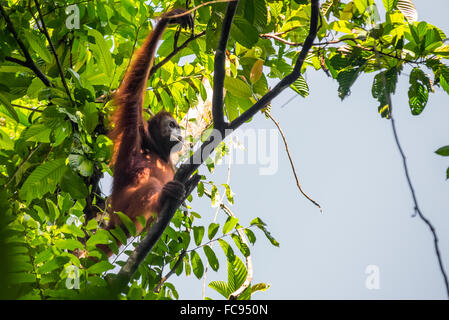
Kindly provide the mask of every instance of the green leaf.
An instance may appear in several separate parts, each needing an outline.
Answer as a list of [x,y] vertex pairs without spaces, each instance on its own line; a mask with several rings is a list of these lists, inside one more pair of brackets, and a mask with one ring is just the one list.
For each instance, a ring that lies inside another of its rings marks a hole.
[[73,170],[69,169],[65,173],[62,178],[61,183],[61,189],[66,192],[70,194],[73,199],[85,199],[88,194],[88,190],[83,180],[77,173],[73,172]]
[[228,261],[233,261],[235,258],[236,257],[232,248],[226,241],[222,239],[218,239],[218,241],[224,252],[226,256]]
[[126,235],[122,229],[122,228],[118,226],[113,229],[109,230],[114,237],[119,240],[121,244],[126,245],[127,243],[127,239]]
[[34,274],[21,272],[19,273],[8,273],[7,277],[10,284],[15,284],[32,283],[36,284],[36,278]]
[[236,234],[232,234],[231,236],[235,243],[237,247],[244,256],[247,257],[250,255],[250,250],[248,246],[241,240],[240,236]]
[[256,237],[252,230],[249,229],[249,228],[245,228],[247,229],[244,229],[244,231],[250,243],[253,244],[256,242]]
[[250,224],[252,225],[256,225],[260,230],[262,230],[267,238],[274,246],[279,247],[279,243],[271,234],[266,228],[266,224],[259,218],[258,217],[254,219],[253,219]]
[[[81,237],[81,238],[85,237],[85,233],[78,227],[73,223],[71,224],[64,224],[61,228],[61,232],[68,234],[71,234],[77,237]],[[90,224],[90,221],[96,221],[95,219],[91,219],[89,222]]]
[[46,262],[42,266],[37,269],[38,273],[43,274],[51,272],[61,267],[69,261],[69,258],[67,257],[58,256]]
[[239,79],[230,77],[231,76],[225,76],[224,85],[225,89],[227,90],[237,97],[244,98],[250,98],[252,95],[252,91],[250,87],[243,81]]
[[440,65],[441,74],[439,80],[440,78],[440,81],[441,87],[445,90],[448,95],[449,93],[449,67],[445,65]]
[[121,221],[125,226],[129,232],[132,236],[136,236],[137,233],[135,224],[134,223],[129,217],[121,212],[115,212],[119,217]]
[[91,219],[91,221],[90,219],[86,226],[86,230],[96,230],[98,227],[98,223],[95,219]]
[[194,228],[193,226],[193,231],[195,243],[198,247],[200,245],[205,232],[205,228],[202,226],[195,226]]
[[98,244],[107,244],[112,243],[108,231],[102,229],[98,229],[100,230],[97,230],[95,234],[94,234],[87,240],[86,245],[91,248],[93,248]]
[[212,240],[215,235],[217,232],[220,226],[219,224],[215,223],[211,223],[208,228],[208,236],[209,240]]
[[92,175],[93,173],[94,165],[92,161],[88,159],[86,159],[83,155],[75,154],[70,154],[69,157],[69,163],[72,168],[78,172],[83,176],[88,177]]
[[64,250],[66,249],[72,251],[76,249],[82,249],[84,248],[83,244],[78,241],[79,240],[71,239],[61,239],[55,241],[55,246],[59,249]]
[[410,87],[408,92],[409,102],[410,108],[413,115],[419,115],[424,109],[426,105],[428,100],[429,90],[431,90],[431,86],[430,79],[426,76],[422,70],[418,68],[414,68],[410,75]]
[[114,265],[113,265],[107,261],[101,261],[93,265],[87,269],[87,272],[91,274],[100,274],[106,271],[110,270],[114,268]]
[[266,291],[270,286],[264,283],[259,283],[257,284],[252,286],[251,289],[251,293],[253,293],[259,291]]
[[345,98],[350,95],[351,92],[350,89],[354,83],[357,79],[360,73],[360,69],[354,69],[356,68],[348,70],[343,70],[338,73],[337,80],[339,84],[338,93],[339,97],[343,100]]
[[290,87],[297,93],[301,96],[304,97],[308,96],[309,94],[309,88],[305,80],[301,74],[298,79],[293,82]]
[[44,60],[48,63],[52,63],[52,57],[50,53],[45,44],[45,40],[31,32],[25,32],[24,35],[27,41],[30,45],[33,50]]
[[196,251],[192,251],[190,255],[191,263],[193,271],[193,272],[198,279],[200,279],[203,275],[204,271],[204,267],[200,257],[198,253]]
[[234,217],[228,217],[228,218],[225,223],[223,227],[223,234],[226,234],[230,232],[237,224],[239,220],[238,218]]
[[113,72],[113,68],[114,64],[112,58],[111,53],[107,44],[102,34],[98,31],[94,29],[89,29],[87,33],[95,38],[95,44],[89,44],[91,48],[98,63],[101,67],[100,69],[104,72],[104,74],[108,76],[112,76]]
[[229,288],[231,291],[231,293],[240,288],[241,286],[244,282],[246,278],[247,274],[247,270],[245,265],[239,257],[235,257],[235,258],[232,262],[228,260],[228,284]]
[[43,124],[33,124],[33,125],[29,127],[23,132],[21,137],[25,140],[28,141],[32,141],[46,143],[50,143],[50,135],[52,131],[52,129],[47,126]]
[[7,114],[7,115],[13,119],[17,122],[19,122],[19,118],[17,113],[13,107],[11,105],[10,100],[6,95],[1,92],[0,93],[0,105],[2,105],[6,108]]
[[67,168],[65,164],[65,159],[61,158],[59,159],[51,160],[37,167],[29,176],[24,183],[19,191],[19,196],[23,199],[29,202],[34,199],[39,199],[43,197],[47,192],[53,193],[56,189],[56,185],[59,183]]
[[396,84],[398,80],[398,74],[399,70],[394,68],[378,73],[374,78],[372,89],[372,96],[380,102],[378,109],[382,117],[389,117],[390,113],[390,108],[388,102],[388,96],[394,93],[396,88]]
[[211,281],[208,286],[216,291],[220,294],[225,298],[227,299],[232,292],[229,288],[228,284],[226,282],[222,281]]
[[225,188],[226,192],[226,196],[228,201],[230,204],[234,204],[233,193],[229,185],[227,184],[222,184]]
[[197,188],[197,192],[199,197],[202,197],[204,193],[204,183],[200,181],[198,184]]
[[48,199],[45,199],[47,205],[49,221],[53,222],[57,220],[60,214],[60,212],[58,208],[52,200],[51,202],[51,199],[46,198]]
[[207,245],[203,247],[203,249],[205,254],[211,267],[214,271],[218,271],[219,267],[219,263],[217,258],[214,252],[210,246]]
[[385,8],[387,12],[389,12],[393,10],[396,5],[397,0],[382,0]]
[[238,16],[236,16],[231,27],[231,36],[243,46],[250,49],[258,42],[259,38],[259,33],[257,29],[245,19]]
[[245,7],[243,11],[245,19],[252,25],[256,28],[258,32],[262,32],[266,28],[268,23],[267,20],[267,5],[265,0],[246,0],[242,2]]
[[447,146],[442,147],[435,151],[436,154],[443,156],[449,156],[449,145]]

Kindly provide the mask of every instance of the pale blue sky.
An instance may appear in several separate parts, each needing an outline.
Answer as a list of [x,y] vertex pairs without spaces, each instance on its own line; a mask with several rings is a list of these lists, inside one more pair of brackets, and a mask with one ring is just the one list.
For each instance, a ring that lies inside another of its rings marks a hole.
[[[254,265],[254,283],[265,282],[271,285],[268,291],[254,295],[253,299],[442,299],[447,298],[434,252],[433,239],[426,225],[418,217],[412,218],[413,203],[403,170],[401,159],[395,144],[390,122],[378,116],[376,102],[371,95],[372,75],[362,77],[353,87],[351,96],[341,102],[337,95],[338,84],[321,72],[308,72],[307,77],[311,95],[305,99],[298,97],[284,107],[278,108],[295,94],[289,89],[273,101],[272,114],[280,123],[286,135],[299,177],[305,190],[323,207],[323,214],[298,192],[282,142],[279,135],[279,172],[274,176],[261,176],[257,165],[232,165],[231,186],[235,194],[235,204],[231,208],[245,227],[255,217],[259,217],[266,222],[271,233],[281,243],[279,248],[273,247],[261,232],[256,231],[257,241],[251,248]],[[449,96],[439,88],[431,95],[427,107],[419,117],[412,116],[409,110],[407,96],[409,71],[405,69],[393,97],[394,115],[401,143],[406,154],[412,179],[422,211],[436,227],[446,269],[449,273],[449,181],[444,180],[449,158],[437,156],[433,151],[449,143]],[[449,35],[449,2],[442,0],[414,0],[421,19],[436,25]],[[202,281],[193,276],[172,277],[169,281],[175,284],[181,299],[202,299]],[[215,211],[207,197],[193,201],[194,210],[201,214],[206,226],[212,221]],[[367,265],[377,265],[380,270],[380,290],[368,290],[365,285]],[[220,272],[208,270],[207,283],[213,280],[226,280],[226,262],[221,248],[215,244],[214,249],[220,259]],[[205,168],[201,171],[218,184],[226,182],[227,165],[217,167],[212,177]],[[249,127],[273,129],[274,124],[259,113]],[[214,298],[222,298],[209,287],[205,295]],[[226,217],[220,212],[219,219],[223,222]]]

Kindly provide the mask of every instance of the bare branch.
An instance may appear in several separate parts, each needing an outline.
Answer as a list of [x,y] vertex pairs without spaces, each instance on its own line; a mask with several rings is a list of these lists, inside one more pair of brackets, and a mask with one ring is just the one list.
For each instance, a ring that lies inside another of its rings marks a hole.
[[[449,299],[449,286],[448,277],[444,268],[439,246],[438,242],[439,242],[437,234],[435,228],[428,218],[424,216],[419,206],[416,194],[410,176],[406,157],[404,152],[401,146],[397,132],[395,121],[392,114],[392,102],[390,92],[386,90],[387,86],[387,81],[384,73],[382,73],[383,85],[385,89],[385,94],[387,101],[390,110],[389,115],[392,127],[394,138],[399,152],[402,159],[403,166],[407,181],[412,197],[414,205],[414,212],[417,213],[421,220],[427,225],[431,232],[434,240],[434,248],[437,258],[440,270],[443,277],[444,282],[446,290],[446,293]],[[380,61],[377,49],[373,48],[373,49]]]
[[290,163],[296,182],[298,188],[303,195],[316,206],[320,209],[320,212],[322,212],[322,209],[320,205],[314,200],[307,195],[303,190],[298,178],[292,158],[289,149],[285,135],[279,124],[273,117],[269,111],[265,111],[265,115],[271,119],[276,126],[282,137],[284,144]]

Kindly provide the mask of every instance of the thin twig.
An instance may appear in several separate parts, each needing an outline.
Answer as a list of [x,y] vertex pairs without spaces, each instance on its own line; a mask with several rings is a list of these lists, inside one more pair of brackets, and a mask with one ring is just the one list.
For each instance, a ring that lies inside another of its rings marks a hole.
[[390,118],[393,132],[396,144],[402,158],[403,165],[408,185],[413,198],[414,206],[415,211],[423,222],[427,225],[431,232],[434,240],[434,246],[435,252],[437,257],[440,270],[443,277],[447,295],[449,299],[449,286],[448,277],[444,268],[439,246],[438,241],[438,237],[435,229],[433,225],[428,218],[424,216],[418,204],[417,197],[410,177],[406,159],[406,157],[400,144],[394,119],[392,115],[392,106],[390,100]]
[[[394,119],[392,113],[392,102],[390,92],[386,90],[387,86],[387,81],[384,73],[382,73],[383,85],[385,89],[385,94],[389,108],[389,115],[391,123],[393,133],[396,145],[402,159],[403,166],[407,181],[412,197],[414,205],[414,210],[415,214],[417,213],[421,220],[427,225],[431,232],[434,240],[434,248],[437,258],[440,270],[443,277],[444,282],[447,295],[449,299],[449,283],[448,278],[446,272],[444,268],[439,246],[438,242],[439,242],[437,234],[435,229],[433,225],[428,218],[424,216],[419,206],[416,194],[410,176],[406,157],[400,143]],[[377,51],[374,46],[373,49],[377,56],[380,65],[380,59]]]
[[170,18],[174,19],[182,17],[191,13],[198,10],[200,8],[204,6],[205,6],[218,3],[223,3],[238,2],[238,0],[214,0],[212,1],[206,2],[199,5],[189,10],[179,14],[175,15],[171,15]]
[[162,60],[156,64],[151,68],[149,76],[151,76],[161,67],[165,64],[174,56],[180,51],[186,47],[192,41],[206,34],[205,30],[195,35],[190,37],[184,42],[174,50]]
[[[217,219],[220,208],[222,208],[223,201],[225,196],[226,196],[226,189],[221,196],[219,201],[220,201],[219,205],[216,210],[215,213],[213,221],[215,223]],[[206,282],[207,272],[208,270],[209,262],[207,262],[204,274],[203,275],[203,284],[202,295],[203,301],[205,298]],[[232,161],[229,161],[227,171],[226,185],[230,184],[231,173],[231,169]],[[210,191],[206,189],[205,188],[205,193],[212,201],[212,195]],[[232,156],[230,153],[230,157],[232,160]],[[231,147],[230,152],[232,152],[232,148]]]
[[73,102],[69,89],[67,85],[62,66],[58,57],[50,36],[46,27],[38,1],[39,0],[34,0],[39,16],[40,22],[41,22],[42,30],[49,43],[52,52],[55,58],[59,72],[61,79],[62,83],[69,98],[72,104],[73,104]]
[[[229,300],[234,300],[238,298],[250,285],[253,278],[253,274],[254,272],[251,254],[249,254],[246,258],[247,275],[242,285],[229,295]],[[249,243],[243,230],[246,229],[236,225],[235,229],[239,237],[244,244],[249,248]],[[236,217],[236,215],[231,211],[229,207],[222,202],[220,202],[219,207],[221,209],[230,217]],[[210,199],[212,196],[211,192],[205,188],[204,192]]]
[[23,106],[15,104],[11,104],[11,106],[18,108],[27,110],[31,111],[40,112],[40,113],[44,111],[37,109],[30,108],[32,107]]
[[274,118],[268,110],[264,112],[266,116],[270,118],[273,122],[277,128],[280,133],[283,140],[286,151],[296,182],[298,188],[303,195],[316,206],[320,209],[320,212],[322,212],[322,209],[320,205],[314,200],[305,193],[299,181],[293,161],[291,156],[286,138],[284,133],[279,124]]
[[154,292],[159,293],[163,285],[168,279],[176,270],[186,254],[186,250],[184,249],[178,257],[178,258],[175,264],[167,274],[163,277],[162,277],[160,281],[154,290]]
[[[314,42],[313,46],[327,46],[332,44],[336,44],[347,41],[354,42],[356,47],[361,49],[365,51],[375,52],[373,48],[364,47],[355,39],[349,38],[344,39],[339,39],[321,42],[315,43]],[[280,37],[278,33],[267,33],[259,35],[262,38],[271,38],[288,45],[293,46],[303,46],[304,44],[300,42],[293,42]],[[394,55],[380,51],[376,52],[381,55],[386,56],[405,62],[413,64],[420,63],[420,62],[398,57]]]

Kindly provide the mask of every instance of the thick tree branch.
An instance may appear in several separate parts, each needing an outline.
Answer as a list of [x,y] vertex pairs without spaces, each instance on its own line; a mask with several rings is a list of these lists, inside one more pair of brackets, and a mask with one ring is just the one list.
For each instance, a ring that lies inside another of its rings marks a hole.
[[223,93],[225,74],[226,47],[229,37],[231,27],[238,3],[238,1],[228,3],[228,4],[224,20],[223,21],[219,43],[215,54],[214,65],[213,91],[212,104],[212,112],[214,128],[221,132],[225,129],[223,103]]
[[[140,264],[151,250],[169,224],[176,211],[183,201],[169,199],[164,204],[156,222],[130,256],[125,264],[119,272],[116,278],[111,284],[112,288],[116,292],[120,292],[124,290]],[[255,114],[269,104],[271,100],[277,96],[300,76],[301,72],[301,67],[308,53],[312,46],[317,33],[317,29],[319,18],[319,0],[311,0],[311,17],[309,34],[301,51],[292,73],[288,75],[271,91],[265,95],[254,105],[235,120],[231,124],[232,129],[236,129],[248,120]],[[221,137],[211,134],[209,137],[191,157],[188,163],[181,165],[173,179],[190,185],[195,184],[188,179],[214,150],[226,135],[230,134],[232,130],[225,130]]]
[[69,98],[73,105],[73,101],[69,90],[67,85],[62,66],[58,57],[54,46],[51,40],[50,36],[46,27],[38,1],[39,0],[34,0],[39,16],[40,23],[42,28],[42,30],[49,43],[52,52],[55,58],[59,72],[61,79],[63,85]]
[[32,70],[35,74],[47,87],[51,86],[50,80],[45,76],[32,59],[30,54],[25,45],[19,37],[9,17],[6,13],[2,5],[0,3],[0,10],[1,14],[5,20],[8,29],[12,34],[17,43],[21,49],[22,53],[26,60],[24,61],[11,57],[5,57],[5,60],[19,64]]

